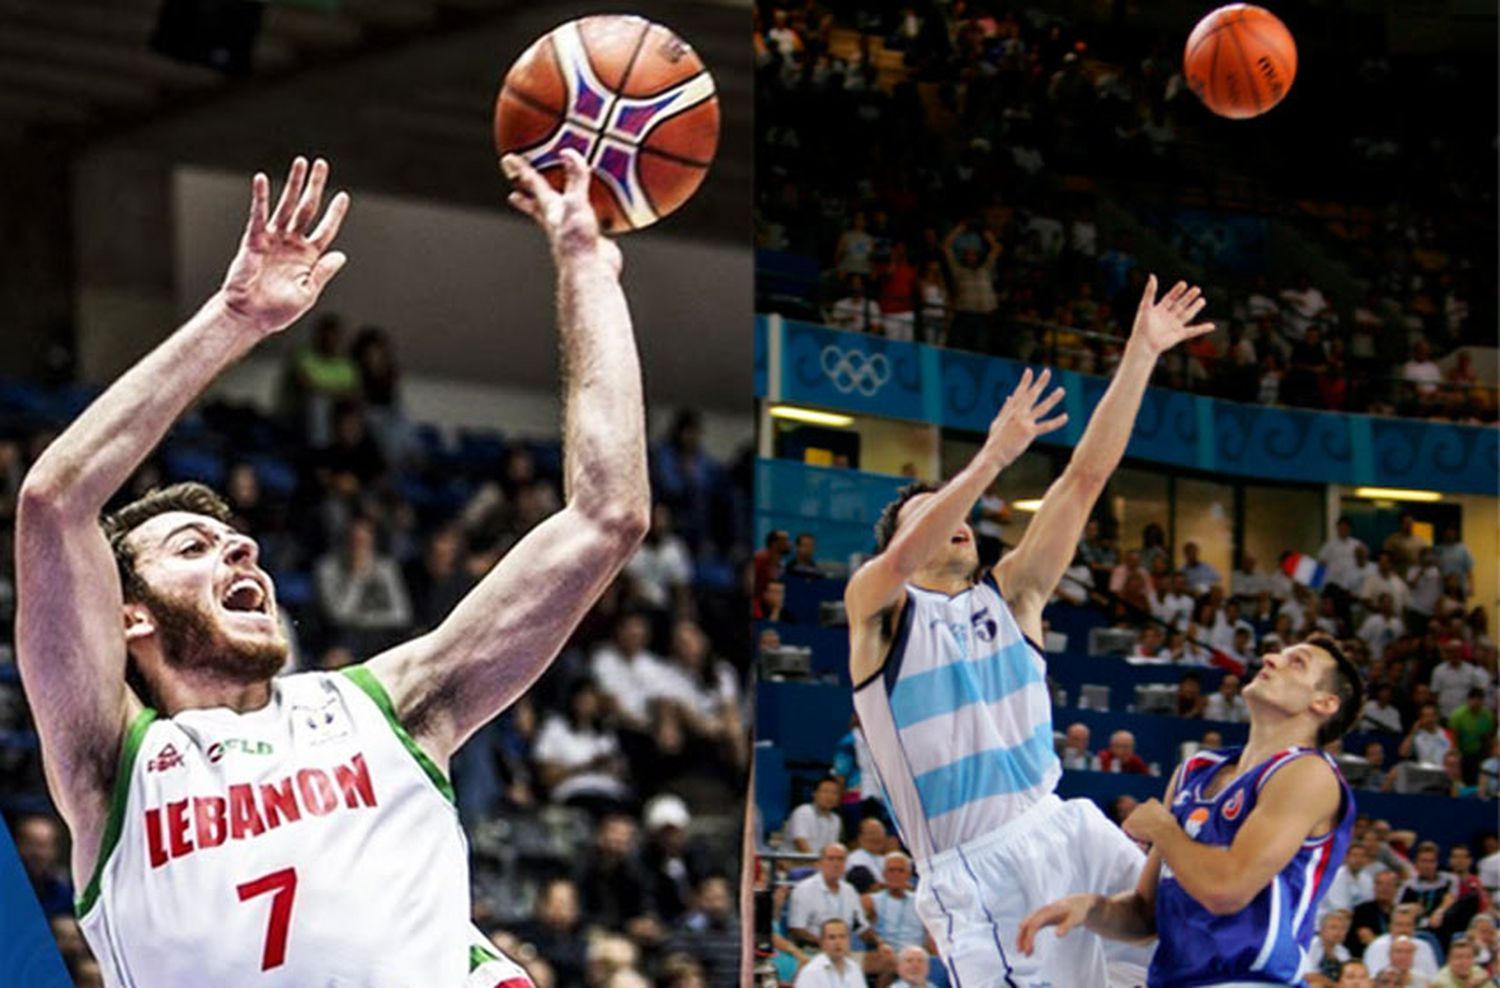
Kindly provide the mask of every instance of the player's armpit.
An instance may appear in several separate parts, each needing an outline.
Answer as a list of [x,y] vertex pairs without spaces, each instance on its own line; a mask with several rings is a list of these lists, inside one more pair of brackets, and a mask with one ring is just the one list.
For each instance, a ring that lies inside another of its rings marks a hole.
[[997,585],[1012,609],[1022,630],[1037,641],[1041,635],[1041,612],[1074,557],[1088,517],[1108,478],[1108,474],[1092,472],[1075,459],[1045,494],[1041,506],[1016,547],[999,561],[994,568]]
[[399,719],[416,740],[441,764],[478,728],[505,709],[542,674],[644,536],[645,522],[631,513],[601,517],[571,505],[541,523],[521,541],[459,603],[437,629],[372,658],[366,665],[388,691]]

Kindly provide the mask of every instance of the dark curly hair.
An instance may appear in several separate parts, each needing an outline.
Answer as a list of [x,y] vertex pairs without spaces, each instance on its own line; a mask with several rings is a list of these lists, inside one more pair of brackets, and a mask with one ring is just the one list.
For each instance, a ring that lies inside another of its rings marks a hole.
[[876,554],[881,553],[887,548],[897,529],[899,512],[905,504],[918,495],[937,492],[940,486],[921,481],[915,481],[902,488],[898,493],[896,498],[884,507],[874,527]]

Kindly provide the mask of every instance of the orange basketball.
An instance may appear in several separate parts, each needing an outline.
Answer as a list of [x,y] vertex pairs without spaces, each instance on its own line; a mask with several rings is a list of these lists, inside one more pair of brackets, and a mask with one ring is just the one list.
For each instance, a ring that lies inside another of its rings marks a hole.
[[1212,112],[1230,119],[1253,118],[1273,108],[1285,97],[1295,78],[1297,67],[1296,44],[1290,32],[1278,18],[1262,7],[1246,4],[1232,4],[1214,10],[1199,22],[1186,41],[1183,70],[1189,86]]
[[596,15],[565,23],[532,44],[508,71],[495,105],[494,136],[498,153],[521,153],[559,189],[564,178],[559,151],[570,146],[582,154],[593,170],[589,196],[605,232],[619,233],[647,226],[681,206],[702,183],[716,151],[720,114],[713,79],[691,47],[666,27],[632,15]]

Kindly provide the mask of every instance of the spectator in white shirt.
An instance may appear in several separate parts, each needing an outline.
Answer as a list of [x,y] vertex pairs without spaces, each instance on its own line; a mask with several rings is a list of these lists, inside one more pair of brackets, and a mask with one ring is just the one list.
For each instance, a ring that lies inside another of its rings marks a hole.
[[1374,688],[1372,697],[1368,700],[1363,711],[1359,730],[1399,734],[1403,728],[1402,714],[1393,701],[1394,689],[1390,683],[1379,683]]
[[817,943],[822,952],[807,963],[798,973],[794,982],[794,988],[866,988],[866,981],[860,964],[850,956],[850,923],[840,918],[829,918],[821,923]]
[[789,816],[783,829],[783,841],[802,853],[810,853],[817,849],[837,843],[841,834],[841,820],[836,811],[842,796],[842,784],[837,777],[830,776],[822,779],[815,786],[811,800],[795,808]]
[[1195,600],[1188,592],[1186,576],[1178,571],[1172,575],[1170,589],[1160,597],[1154,615],[1161,622],[1171,628],[1182,630],[1191,618]]
[[1431,548],[1424,547],[1419,552],[1418,562],[1409,569],[1406,575],[1406,581],[1410,589],[1409,609],[1424,618],[1430,618],[1434,613],[1438,599],[1443,592],[1443,579],[1441,571],[1436,562]]
[[1326,980],[1319,980],[1317,984],[1334,984],[1327,979],[1330,973],[1338,971],[1342,964],[1352,958],[1343,941],[1348,934],[1349,916],[1347,912],[1340,910],[1325,912],[1320,910],[1318,931],[1305,956],[1301,971],[1305,975],[1319,974]]
[[1433,671],[1430,684],[1436,696],[1440,716],[1444,720],[1465,703],[1469,692],[1473,688],[1488,689],[1491,685],[1489,675],[1477,666],[1464,661],[1462,650],[1462,643],[1454,639],[1441,641],[1439,647],[1444,659]]
[[1225,675],[1221,681],[1219,689],[1209,697],[1204,716],[1209,720],[1239,723],[1245,723],[1249,721],[1247,704],[1240,692],[1241,684],[1238,676],[1230,673]]
[[1278,615],[1286,617],[1290,623],[1290,628],[1293,634],[1300,635],[1306,630],[1311,616],[1316,613],[1312,602],[1313,594],[1309,588],[1299,584],[1294,587],[1291,598],[1283,602],[1278,611]]
[[887,832],[882,822],[877,818],[869,817],[859,823],[856,846],[847,856],[844,877],[849,879],[856,868],[863,869],[866,874],[862,882],[852,882],[857,890],[868,889],[871,883],[879,883],[884,870],[884,858],[887,852]]
[[1319,905],[1319,917],[1336,912],[1352,912],[1356,906],[1374,899],[1374,877],[1377,872],[1363,843],[1357,841],[1350,844],[1344,863],[1340,866],[1323,900]]
[[891,988],[932,988],[928,978],[930,967],[930,955],[921,946],[911,946],[901,950],[898,955],[897,980],[892,983]]
[[672,531],[672,510],[663,502],[657,502],[653,507],[652,525],[643,543],[624,569],[634,582],[635,590],[644,605],[653,610],[665,610],[671,607],[675,598],[685,593],[692,583],[693,567],[691,556],[685,542]]
[[[1415,939],[1417,907],[1413,904],[1398,904],[1390,917],[1390,930],[1374,939],[1365,949],[1362,959],[1378,979],[1380,972],[1394,963],[1430,980],[1438,972],[1438,965],[1432,947],[1424,941]],[[1407,956],[1401,944],[1415,944],[1414,955]]]
[[1068,726],[1065,733],[1064,747],[1060,757],[1064,769],[1087,770],[1095,767],[1095,759],[1089,747],[1091,734],[1087,725],[1078,722]]
[[1409,589],[1399,574],[1395,572],[1391,554],[1383,550],[1377,558],[1376,572],[1365,577],[1361,585],[1358,595],[1368,608],[1377,606],[1380,596],[1385,593],[1390,596],[1395,613],[1399,615],[1405,611],[1409,602]]
[[1401,618],[1396,616],[1392,598],[1389,593],[1381,593],[1378,599],[1378,612],[1368,615],[1356,634],[1368,646],[1372,658],[1383,658],[1390,643],[1403,636],[1406,630],[1405,625]]
[[1240,608],[1237,599],[1231,598],[1225,604],[1223,608],[1218,614],[1214,625],[1210,633],[1210,645],[1217,650],[1229,652],[1235,649],[1235,634],[1242,629],[1250,638],[1249,644],[1253,649],[1254,628],[1240,616]]
[[614,640],[599,647],[593,656],[593,672],[608,710],[616,716],[621,727],[636,733],[646,733],[651,727],[649,715],[650,703],[660,695],[666,668],[665,662],[648,649],[650,626],[645,616],[636,612],[626,612],[617,621]]
[[798,945],[821,946],[817,933],[828,920],[843,920],[854,934],[869,942],[876,941],[875,933],[869,929],[857,894],[852,885],[842,879],[847,853],[843,845],[832,843],[822,849],[816,872],[796,884],[790,895],[786,924],[788,938]]
[[551,712],[544,718],[530,754],[537,766],[539,782],[547,789],[551,802],[619,803],[629,798],[629,788],[625,782],[626,769],[618,739],[613,731],[601,723],[601,705],[597,687],[589,678],[583,677],[574,682],[569,692],[566,712]]
[[1262,592],[1271,590],[1270,576],[1258,569],[1256,557],[1252,553],[1241,550],[1239,566],[1235,568],[1231,575],[1231,592],[1233,597],[1250,601]]
[[1442,767],[1444,756],[1454,745],[1450,732],[1439,721],[1437,703],[1429,701],[1422,704],[1417,721],[1398,748],[1398,755],[1402,758],[1413,758],[1421,764]]
[[1359,589],[1357,574],[1356,549],[1364,544],[1352,535],[1352,525],[1347,517],[1340,517],[1336,524],[1336,534],[1329,538],[1318,551],[1317,558],[1326,568],[1326,582],[1338,586],[1352,594]]
[[1325,296],[1317,287],[1312,285],[1306,274],[1298,274],[1296,288],[1284,289],[1279,296],[1288,305],[1283,314],[1283,325],[1287,336],[1294,340],[1302,340],[1309,325],[1329,311],[1329,305]]
[[879,333],[881,314],[878,301],[866,295],[863,276],[851,275],[848,280],[848,294],[836,301],[828,312],[829,325],[844,330]]
[[1412,344],[1411,358],[1402,366],[1401,376],[1403,380],[1413,385],[1420,400],[1434,398],[1443,379],[1442,369],[1431,358],[1430,348],[1425,340],[1419,339]]
[[1362,597],[1362,593],[1365,582],[1373,575],[1378,575],[1379,571],[1377,564],[1370,560],[1368,547],[1360,541],[1354,548],[1354,566],[1350,572],[1351,580],[1350,590],[1353,595],[1358,598]]

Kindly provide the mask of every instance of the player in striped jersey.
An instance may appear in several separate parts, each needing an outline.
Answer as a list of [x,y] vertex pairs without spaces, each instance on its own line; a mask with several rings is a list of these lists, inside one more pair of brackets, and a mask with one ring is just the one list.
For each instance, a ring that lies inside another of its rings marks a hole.
[[1091,510],[1123,454],[1156,358],[1176,344],[1213,328],[1191,322],[1205,304],[1198,290],[1180,282],[1158,301],[1155,277],[1149,277],[1122,360],[1062,476],[1052,486],[1016,548],[989,571],[980,572],[973,533],[963,519],[990,483],[1038,437],[1063,426],[1067,416],[1046,417],[1063,397],[1060,389],[1045,395],[1049,374],[1025,374],[998,414],[980,453],[941,489],[907,488],[877,524],[877,554],[854,574],[846,591],[854,701],[887,802],[919,873],[916,907],[959,988],[1006,985],[1010,988],[1098,988],[1107,982],[1104,948],[1095,938],[1075,949],[1017,956],[1014,937],[1020,921],[1032,910],[1072,891],[1106,891],[1134,881],[1145,858],[1089,800],[1060,801],[1052,792],[1062,771],[1053,750],[1051,713],[1041,649],[1042,609],[1069,564]]
[[[1243,691],[1252,716],[1246,746],[1198,752],[1179,767],[1162,802],[1153,799],[1139,805],[1123,825],[1128,834],[1152,846],[1147,864],[1134,888],[1109,897],[1095,893],[1073,895],[1044,907],[1026,919],[1019,938],[1023,951],[1054,941],[1078,925],[1110,938],[1134,940],[1156,936],[1158,944],[1149,975],[1150,988],[1239,988],[1250,985],[1303,985],[1298,973],[1315,930],[1317,904],[1328,889],[1350,843],[1355,812],[1353,793],[1322,746],[1342,736],[1358,718],[1364,697],[1359,674],[1331,638],[1317,636],[1264,658],[1262,669]],[[1056,924],[1056,937],[1038,931]]]

